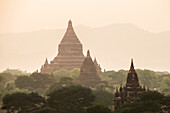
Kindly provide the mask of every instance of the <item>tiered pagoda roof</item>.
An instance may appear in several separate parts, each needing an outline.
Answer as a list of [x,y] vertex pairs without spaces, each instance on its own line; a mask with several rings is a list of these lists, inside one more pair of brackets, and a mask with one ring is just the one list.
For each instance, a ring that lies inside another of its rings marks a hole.
[[41,69],[41,73],[51,73],[57,70],[63,69],[70,70],[71,70],[75,68],[80,68],[83,62],[85,57],[84,56],[82,50],[83,52],[83,48],[82,45],[79,40],[73,29],[71,19],[68,23],[68,26],[65,34],[58,47],[58,53],[56,57],[47,65],[47,60],[45,63],[42,67]]
[[87,54],[87,56],[85,58],[81,67],[79,79],[78,77],[78,83],[79,83],[84,86],[87,87],[95,87],[99,84],[102,83],[100,78],[97,73],[96,67],[90,55],[90,51],[88,49]]

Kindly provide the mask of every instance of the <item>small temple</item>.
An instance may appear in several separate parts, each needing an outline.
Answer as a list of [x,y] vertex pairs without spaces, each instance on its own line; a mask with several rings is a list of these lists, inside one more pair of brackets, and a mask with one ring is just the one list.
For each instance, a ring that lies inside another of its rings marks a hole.
[[90,55],[90,51],[88,49],[87,54],[87,55],[84,60],[80,70],[80,75],[78,79],[77,78],[77,82],[83,86],[88,87],[93,87],[93,88],[100,84],[101,83],[102,83],[100,78],[97,73],[97,69],[94,62],[93,61]]
[[57,70],[63,69],[70,70],[74,69],[75,68],[80,68],[84,60],[83,49],[82,45],[74,31],[71,20],[68,22],[68,26],[65,34],[58,47],[58,55],[49,63],[48,63],[47,58],[44,64],[41,68],[41,73],[46,73],[50,74]]
[[127,76],[127,77],[125,86],[122,87],[121,85],[118,91],[117,87],[116,89],[114,101],[114,104],[115,110],[119,109],[121,105],[125,104],[126,103],[130,103],[137,98],[138,98],[138,94],[139,94],[146,91],[145,87],[144,85],[143,89],[139,83],[138,76],[134,68],[133,60],[132,58],[131,63],[130,69]]

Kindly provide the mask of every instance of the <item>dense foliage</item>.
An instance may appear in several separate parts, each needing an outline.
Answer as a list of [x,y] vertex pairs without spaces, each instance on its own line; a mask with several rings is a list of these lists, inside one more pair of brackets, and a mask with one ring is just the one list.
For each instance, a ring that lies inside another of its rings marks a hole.
[[49,107],[43,107],[43,108],[36,110],[30,113],[57,113],[57,111],[56,110]]
[[5,72],[0,73],[0,100],[2,100],[2,99],[6,94],[10,94],[16,92],[27,92],[25,89],[21,90],[17,88],[15,88],[15,86],[14,82],[18,76],[24,75],[28,75],[28,73],[18,70],[14,69],[8,69],[4,71]]
[[[111,108],[113,107],[114,91],[110,90],[109,87],[106,87],[106,84],[99,84],[97,87],[90,89],[79,86],[77,86],[75,82],[80,74],[80,69],[74,69],[70,71],[64,70],[59,70],[50,75],[46,74],[37,73],[37,72],[31,74],[17,70],[12,70],[8,69],[0,74],[0,100],[5,102],[9,102],[9,104],[3,103],[3,108],[0,102],[0,107],[10,112],[14,111],[18,111],[22,113],[20,106],[15,106],[14,104],[13,98],[19,99],[18,95],[27,103],[34,101],[30,101],[24,100],[33,92],[38,93],[36,98],[44,98],[39,95],[45,96],[46,101],[38,107],[29,104],[27,105],[29,113],[46,113],[47,110],[50,113],[72,113],[68,110],[72,109],[75,112],[79,111],[79,113],[84,112],[86,108],[93,104],[103,104]],[[162,93],[151,92],[141,95],[139,99],[132,103],[124,105],[119,113],[133,113],[132,110],[140,113],[139,109],[140,110],[144,109],[148,112],[155,113],[164,111],[168,111],[170,108],[170,97],[167,95],[170,95],[170,74],[167,72],[155,72],[150,70],[146,70],[136,69],[139,79],[140,84],[147,86],[149,86],[151,90],[156,90]],[[110,86],[114,86],[112,87],[123,85],[126,83],[126,78],[128,71],[126,70],[121,70],[117,71],[108,71],[104,72],[101,76],[102,80],[108,82]],[[96,109],[103,109],[102,106],[94,105],[91,109],[92,111]],[[14,103],[17,105],[22,104],[21,100],[17,100],[18,103]],[[81,103],[81,101],[89,101],[89,104]],[[91,95],[91,101],[86,98],[88,98],[87,94]],[[76,98],[82,98],[77,101]],[[53,100],[57,99],[57,103]],[[77,97],[77,95],[81,96],[83,97]],[[96,98],[92,98],[94,96]],[[81,100],[83,98],[85,100]],[[150,106],[149,108],[146,106]],[[25,104],[22,105],[26,106]]]
[[116,113],[169,113],[170,111],[170,97],[168,96],[166,96],[156,91],[148,91],[150,92],[145,92],[140,94],[138,99],[131,103],[128,103],[122,106],[121,106],[120,110],[116,111]]
[[93,101],[94,101],[95,97],[92,92],[91,89],[80,86],[72,86],[68,87],[64,87],[61,89],[54,91],[49,94],[48,95],[49,98],[47,100],[48,105],[53,108],[57,110],[57,112],[62,113],[83,113],[85,107],[87,107],[91,105],[92,105]]
[[46,74],[36,73],[34,73],[29,76],[18,76],[16,80],[15,81],[15,86],[20,89],[28,89],[30,91],[35,91],[39,93],[43,94],[44,90],[45,89],[49,87],[50,85],[54,83],[54,82],[50,75]]
[[112,113],[111,109],[110,109],[106,106],[104,105],[99,104],[91,106],[86,109],[86,113]]
[[56,81],[59,81],[61,78],[66,77],[70,77],[74,80],[77,79],[80,74],[80,69],[76,68],[70,71],[66,70],[63,70],[65,69],[58,70],[53,73]]
[[8,94],[4,97],[3,98],[3,104],[2,109],[8,110],[7,111],[7,113],[15,113],[13,112],[22,113],[28,113],[37,109],[41,108],[45,103],[45,99],[36,93],[32,93],[34,92],[28,94],[24,93],[18,93]]
[[170,95],[170,73],[169,76],[167,76],[163,77],[163,79],[161,83],[161,92],[166,94],[169,95]]
[[73,79],[69,77],[64,77],[60,79],[59,82],[57,82],[51,85],[46,92],[47,95],[53,92],[53,91],[58,90],[64,87],[68,87],[74,85],[73,81],[72,83]]
[[[138,75],[140,84],[143,85],[144,85],[150,88],[150,89],[159,91],[168,95],[169,93],[170,95],[170,74],[167,72],[155,72],[150,70],[144,69],[145,70],[137,69],[136,70],[136,71]],[[120,71],[115,72],[117,71],[108,71],[104,72],[102,76],[102,80],[106,81],[110,84],[109,85],[115,86],[114,87],[122,85],[126,83],[126,79],[128,71],[124,70],[118,70]]]
[[113,99],[114,101],[114,97],[113,93],[109,92],[105,90],[93,90],[94,96],[95,94],[95,99],[94,103],[97,104],[101,104],[111,106],[113,106],[114,102]]

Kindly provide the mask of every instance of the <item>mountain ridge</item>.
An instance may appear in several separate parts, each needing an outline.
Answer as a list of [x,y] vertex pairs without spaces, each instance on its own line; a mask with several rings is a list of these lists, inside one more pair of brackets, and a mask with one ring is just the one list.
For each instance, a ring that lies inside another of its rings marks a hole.
[[[157,33],[153,33],[140,28],[132,24],[125,23],[127,24],[113,24],[106,26],[94,28],[86,26],[80,25],[82,26],[75,26],[74,28],[77,35],[83,45],[85,54],[87,49],[90,49],[93,57],[97,57],[98,61],[104,69],[129,69],[129,62],[131,58],[134,58],[135,62],[137,68],[147,68],[155,70],[161,70],[170,71],[170,63],[168,51],[170,51],[169,44],[170,31],[168,31]],[[66,29],[53,29],[51,30],[41,30],[29,32],[19,33],[11,33],[0,35],[0,61],[1,63],[0,70],[4,70],[7,68],[19,68],[23,70],[31,71],[35,71],[36,69],[40,69],[40,67],[44,62],[47,56],[50,62],[58,53],[58,45],[65,33]]]

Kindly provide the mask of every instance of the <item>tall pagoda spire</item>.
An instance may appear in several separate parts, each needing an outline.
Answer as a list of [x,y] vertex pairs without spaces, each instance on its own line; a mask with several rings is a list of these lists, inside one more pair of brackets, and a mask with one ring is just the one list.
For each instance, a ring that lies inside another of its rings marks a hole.
[[46,57],[45,64],[48,64],[48,61]]
[[75,32],[74,31],[72,24],[72,22],[73,21],[69,20],[67,29],[65,34],[61,42],[62,43],[80,43],[80,42]]
[[131,63],[130,70],[128,70],[132,72],[135,71],[133,61],[133,59],[131,59]]
[[[127,82],[126,85],[128,85],[128,86],[130,85],[130,87],[135,86],[136,87],[136,86],[139,86],[139,81],[138,81],[138,77],[136,72],[134,68],[133,59],[131,59],[131,66],[130,66],[130,69],[128,73],[128,76],[127,76]],[[134,85],[134,84],[136,84]],[[135,86],[135,85],[137,85]]]
[[73,21],[69,20],[68,25],[68,27],[72,27],[72,22]]
[[90,57],[90,51],[88,49],[87,53],[87,57]]

